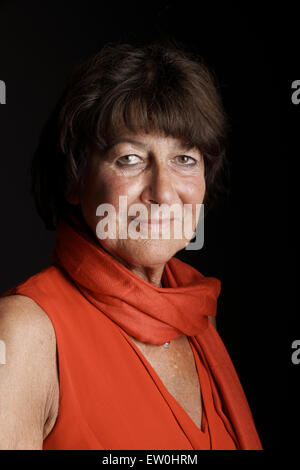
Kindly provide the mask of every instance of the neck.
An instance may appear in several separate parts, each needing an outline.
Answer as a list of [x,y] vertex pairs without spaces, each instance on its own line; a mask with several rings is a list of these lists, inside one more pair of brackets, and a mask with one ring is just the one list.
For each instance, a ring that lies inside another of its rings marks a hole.
[[114,254],[110,253],[116,260],[122,264],[136,275],[148,282],[158,287],[162,287],[161,283],[162,275],[164,270],[165,264],[149,266],[134,266],[130,264],[126,261],[119,257]]
[[146,281],[158,287],[162,287],[161,280],[164,269],[164,265],[160,266],[154,266],[148,267],[140,266],[134,267],[130,267],[128,268],[137,275]]

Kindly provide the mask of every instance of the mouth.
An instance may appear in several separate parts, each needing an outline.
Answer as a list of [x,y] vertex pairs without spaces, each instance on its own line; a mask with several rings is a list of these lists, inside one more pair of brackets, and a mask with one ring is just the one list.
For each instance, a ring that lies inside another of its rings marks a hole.
[[173,220],[174,222],[174,218],[170,219],[138,219],[137,222],[142,225],[147,226],[164,226],[169,225]]

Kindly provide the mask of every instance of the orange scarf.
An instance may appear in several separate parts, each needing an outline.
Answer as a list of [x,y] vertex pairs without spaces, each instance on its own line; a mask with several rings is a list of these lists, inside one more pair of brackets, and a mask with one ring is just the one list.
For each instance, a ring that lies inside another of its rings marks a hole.
[[163,289],[143,280],[117,261],[108,253],[104,251],[79,218],[73,216],[71,222],[76,229],[62,220],[57,230],[56,244],[52,256],[53,261],[66,270],[86,298],[129,334],[140,341],[159,345],[182,335],[193,336],[200,334],[208,325],[208,316],[215,316],[218,296],[222,285],[218,279],[211,277],[206,277],[193,268],[174,258],[167,263],[162,277]]

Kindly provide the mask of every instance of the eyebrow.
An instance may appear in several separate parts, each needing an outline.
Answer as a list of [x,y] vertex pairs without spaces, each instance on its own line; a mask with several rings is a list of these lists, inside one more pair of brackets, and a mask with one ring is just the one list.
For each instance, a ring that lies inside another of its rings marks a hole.
[[[107,145],[106,150],[107,151],[108,151],[113,147],[121,143],[131,143],[140,147],[145,148],[147,147],[147,145],[141,142],[130,138],[125,137],[121,137],[119,138],[114,140]],[[177,146],[184,150],[189,150],[193,148],[195,146],[182,143],[181,143]]]

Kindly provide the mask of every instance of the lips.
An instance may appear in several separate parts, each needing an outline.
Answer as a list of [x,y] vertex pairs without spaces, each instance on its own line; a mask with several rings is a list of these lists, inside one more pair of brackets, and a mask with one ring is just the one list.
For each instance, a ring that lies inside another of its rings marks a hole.
[[144,225],[164,225],[168,224],[174,220],[174,219],[138,219],[137,222]]

